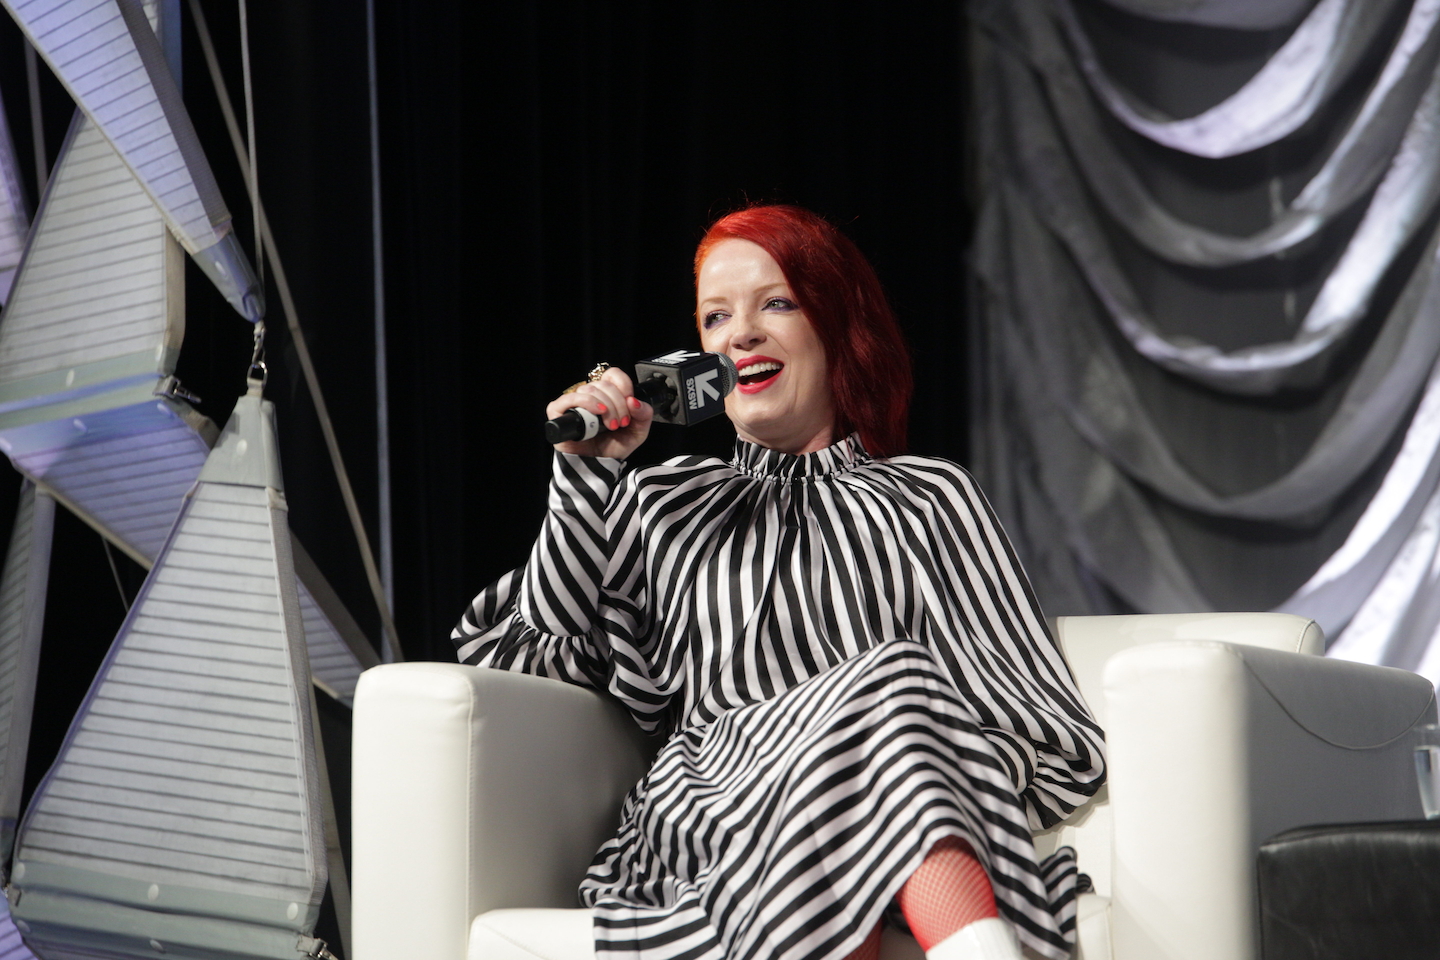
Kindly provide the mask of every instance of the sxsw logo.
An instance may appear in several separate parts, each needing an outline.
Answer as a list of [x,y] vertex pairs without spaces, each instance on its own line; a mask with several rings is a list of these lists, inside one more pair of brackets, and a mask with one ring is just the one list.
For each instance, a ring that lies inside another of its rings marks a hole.
[[714,368],[686,380],[688,406],[690,410],[698,410],[707,405],[707,400],[721,401],[721,395],[716,383],[720,372]]

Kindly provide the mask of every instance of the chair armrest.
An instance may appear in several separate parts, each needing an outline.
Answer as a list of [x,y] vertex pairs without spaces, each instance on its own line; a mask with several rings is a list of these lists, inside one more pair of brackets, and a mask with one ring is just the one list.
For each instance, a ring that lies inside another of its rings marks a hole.
[[575,907],[577,885],[597,847],[617,829],[620,800],[647,768],[648,755],[638,729],[622,712],[591,690],[542,678],[457,664],[429,663],[385,664],[362,673],[355,695],[352,770],[352,833],[353,957],[357,960],[389,960],[408,956],[444,960],[464,960],[471,920],[481,913],[501,907]]
[[1109,791],[1113,814],[1112,910],[1115,960],[1250,960],[1257,955],[1254,863],[1260,842],[1284,829],[1309,824],[1420,818],[1408,733],[1415,725],[1435,721],[1434,690],[1426,679],[1406,671],[1211,641],[1176,641],[1138,646],[1115,654],[1104,671],[1104,687],[1108,708]]
[[[1115,653],[1135,646],[1176,641],[1209,640],[1308,654],[1324,654],[1324,634],[1313,620],[1289,614],[1227,612],[1217,613],[1163,614],[1101,616],[1061,616],[1052,620],[1052,630],[1066,658],[1085,701],[1102,728],[1109,728],[1103,680],[1104,667]],[[1097,794],[1075,811],[1069,819],[1035,836],[1038,855],[1047,856],[1060,846],[1071,846],[1077,853],[1079,869],[1090,876],[1096,892],[1108,898],[1111,894],[1112,814],[1105,786]]]

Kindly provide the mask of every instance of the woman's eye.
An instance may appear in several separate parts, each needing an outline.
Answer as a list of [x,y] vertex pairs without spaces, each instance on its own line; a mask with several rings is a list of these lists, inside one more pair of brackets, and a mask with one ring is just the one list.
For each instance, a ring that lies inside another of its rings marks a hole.
[[703,315],[702,325],[705,329],[709,329],[728,318],[728,314],[719,311],[715,311]]
[[779,297],[769,298],[765,305],[765,309],[782,310],[791,310],[796,309],[795,303],[788,299]]

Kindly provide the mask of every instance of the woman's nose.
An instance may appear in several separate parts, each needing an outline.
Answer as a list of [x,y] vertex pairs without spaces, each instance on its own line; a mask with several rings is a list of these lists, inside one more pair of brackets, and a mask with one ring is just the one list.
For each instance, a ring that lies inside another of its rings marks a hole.
[[732,320],[729,331],[732,347],[743,349],[749,349],[766,339],[761,325],[753,314],[746,313],[742,315],[736,315]]

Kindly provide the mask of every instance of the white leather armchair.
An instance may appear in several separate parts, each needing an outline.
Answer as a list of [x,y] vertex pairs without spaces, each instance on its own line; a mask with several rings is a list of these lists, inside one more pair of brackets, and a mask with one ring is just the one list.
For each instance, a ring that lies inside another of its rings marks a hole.
[[[1056,631],[1084,696],[1108,733],[1109,786],[1065,823],[1035,838],[1042,856],[1062,843],[1073,846],[1096,891],[1080,897],[1078,957],[1088,960],[1252,960],[1257,956],[1253,859],[1262,840],[1290,827],[1308,824],[1420,818],[1407,733],[1416,724],[1435,722],[1434,690],[1425,679],[1403,671],[1324,659],[1322,634],[1312,621],[1276,613],[1058,618]],[[645,768],[649,749],[622,712],[589,690],[542,679],[443,663],[409,663],[376,667],[362,675],[355,697],[353,773],[353,960],[593,960],[589,912],[576,908],[575,889],[594,851],[616,826],[620,799]],[[922,956],[913,939],[886,933],[882,960]]]

